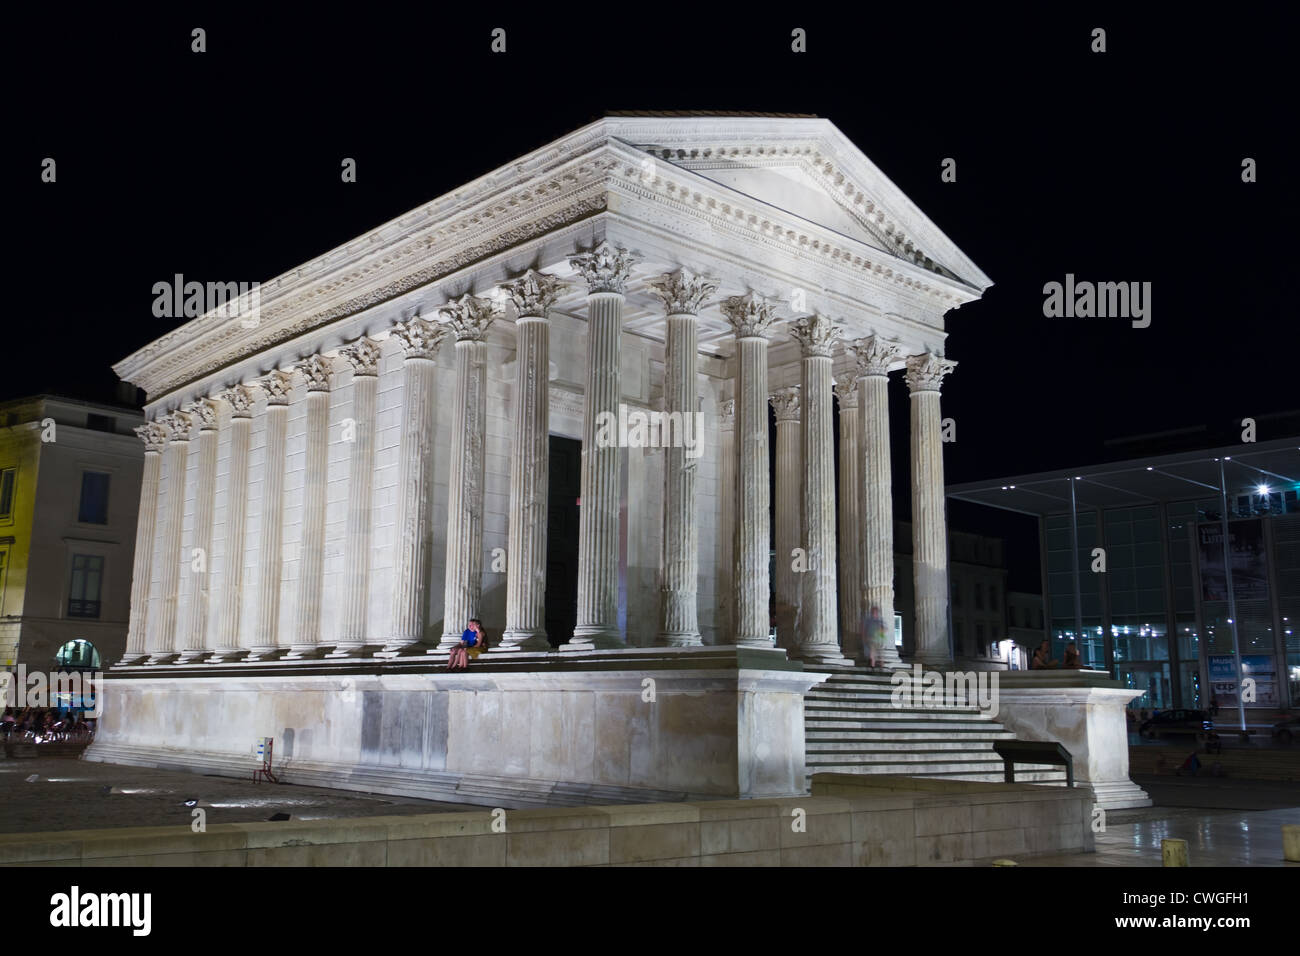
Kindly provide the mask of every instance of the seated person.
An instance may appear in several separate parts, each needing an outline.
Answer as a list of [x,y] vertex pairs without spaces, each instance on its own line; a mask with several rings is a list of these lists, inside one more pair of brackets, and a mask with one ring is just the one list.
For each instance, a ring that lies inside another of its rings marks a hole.
[[460,642],[450,650],[447,670],[463,670],[467,668],[468,662],[470,656],[477,658],[485,647],[485,637],[479,620],[475,618],[469,620],[467,629],[463,632]]
[[1057,662],[1053,661],[1050,656],[1050,642],[1044,639],[1034,653],[1031,662],[1031,669],[1042,669],[1057,667]]
[[1080,654],[1074,642],[1070,642],[1066,647],[1064,653],[1064,660],[1062,666],[1064,668],[1078,669],[1083,667]]

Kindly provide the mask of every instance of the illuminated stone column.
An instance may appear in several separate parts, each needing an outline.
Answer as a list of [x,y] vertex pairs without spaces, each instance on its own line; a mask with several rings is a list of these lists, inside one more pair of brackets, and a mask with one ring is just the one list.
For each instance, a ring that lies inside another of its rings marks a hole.
[[123,665],[143,662],[148,657],[146,635],[152,567],[153,547],[156,533],[162,453],[167,439],[166,429],[157,422],[150,422],[134,430],[145,445],[143,472],[134,551],[127,648],[125,655],[119,663]]
[[816,314],[797,319],[790,331],[801,347],[801,393],[803,478],[801,500],[801,527],[808,569],[798,575],[801,590],[798,656],[805,660],[823,664],[851,665],[839,647],[837,621],[837,561],[833,405],[832,351],[840,331],[827,316]]
[[[667,329],[664,392],[666,421],[677,423],[675,435],[669,437],[664,453],[664,484],[659,631],[655,642],[661,646],[690,646],[703,644],[698,625],[697,599],[699,518],[696,505],[696,483],[702,428],[698,428],[698,379],[697,374],[698,328],[697,316],[702,303],[717,290],[718,284],[682,268],[650,284],[665,304]],[[695,445],[696,457],[689,457],[684,439],[688,436]]]
[[478,616],[482,584],[486,419],[486,335],[495,315],[491,300],[465,295],[439,312],[444,322],[454,332],[457,375],[453,401],[453,453],[451,457],[448,492],[448,518],[445,568],[444,625],[439,652],[444,653],[458,643],[469,619]]
[[292,643],[286,659],[305,659],[317,657],[322,653],[322,633],[321,604],[323,591],[330,404],[330,392],[333,369],[331,360],[321,355],[313,355],[296,366],[306,380],[306,425],[302,525],[298,587],[298,597]]
[[364,337],[340,351],[340,356],[352,369],[352,406],[353,434],[350,454],[345,562],[340,628],[331,657],[368,656],[382,646],[368,639],[368,623],[370,564],[373,524],[373,496],[375,449],[374,442],[380,345]]
[[803,477],[800,417],[800,386],[788,386],[772,392],[770,399],[776,418],[775,475],[775,500],[773,590],[778,631],[778,645],[788,652],[797,648],[798,638],[796,626],[801,598],[800,573],[793,569],[792,551],[803,546],[801,531],[801,506]]
[[211,401],[201,400],[185,408],[199,428],[194,442],[197,459],[197,481],[195,498],[193,554],[182,556],[186,571],[192,578],[192,586],[189,592],[187,628],[178,663],[187,663],[200,660],[208,654],[206,646],[210,596],[212,539],[215,504],[218,431],[217,408]]
[[762,297],[752,293],[726,299],[721,309],[736,333],[736,485],[734,601],[733,607],[735,642],[739,647],[771,648],[769,614],[770,491],[767,406],[768,372],[767,335],[775,318],[774,307]]
[[293,387],[293,374],[277,369],[258,383],[266,394],[263,495],[258,565],[258,609],[250,659],[267,660],[277,659],[284,649],[280,646],[278,633],[283,555],[283,517],[288,405]]
[[218,397],[229,405],[231,409],[225,540],[222,593],[218,629],[214,638],[209,641],[212,651],[208,664],[242,659],[252,647],[251,636],[243,639],[240,634],[243,591],[249,474],[249,458],[252,410],[257,398],[256,387],[237,385],[222,392]]
[[858,478],[859,456],[859,433],[856,378],[848,378],[835,384],[834,389],[839,405],[839,433],[838,556],[837,560],[838,576],[839,626],[842,654],[856,662],[862,648],[862,621],[860,576],[861,542],[859,512],[860,487]]
[[952,662],[948,639],[948,581],[946,529],[940,407],[940,390],[943,378],[955,368],[956,363],[928,352],[907,358],[906,378],[911,394],[911,443],[914,587],[916,598],[916,660],[927,667],[943,668]]
[[159,552],[161,560],[161,598],[158,626],[153,635],[153,644],[147,664],[170,663],[177,658],[180,571],[184,557],[181,553],[189,442],[195,425],[190,417],[182,412],[174,412],[160,421],[169,433],[164,455],[163,479],[167,491],[159,532],[161,545]]
[[427,319],[417,317],[395,327],[393,334],[405,350],[403,370],[403,424],[400,449],[397,522],[394,545],[393,631],[382,653],[388,656],[427,650],[415,647],[423,642],[426,620],[431,522],[430,518],[433,475],[434,380],[436,355],[446,330]]
[[718,446],[717,465],[718,483],[716,520],[718,553],[716,595],[718,607],[715,643],[726,643],[735,630],[734,624],[735,610],[735,521],[737,505],[736,486],[735,399],[720,402],[718,429]]
[[513,412],[515,427],[510,486],[507,563],[507,622],[499,647],[503,650],[550,650],[545,629],[545,609],[549,467],[549,325],[547,313],[565,285],[554,277],[529,270],[523,277],[504,284],[502,290],[513,303],[517,312],[516,381]]
[[[902,666],[893,637],[894,614],[894,560],[893,515],[888,388],[888,368],[901,357],[900,346],[871,335],[849,346],[856,365],[860,435],[858,444],[859,522],[861,541],[860,593],[863,642],[870,638],[864,629],[874,607],[878,608],[886,633],[881,655],[884,667]],[[867,660],[865,643],[857,659],[862,663]]]
[[601,444],[597,440],[598,424],[609,415],[617,422],[621,395],[621,346],[624,287],[634,261],[627,251],[602,242],[590,253],[570,258],[570,264],[581,273],[588,286],[587,367],[581,459],[581,500],[579,530],[577,621],[573,638],[564,649],[577,651],[626,646],[618,622],[620,515],[620,462],[623,452],[616,441]]

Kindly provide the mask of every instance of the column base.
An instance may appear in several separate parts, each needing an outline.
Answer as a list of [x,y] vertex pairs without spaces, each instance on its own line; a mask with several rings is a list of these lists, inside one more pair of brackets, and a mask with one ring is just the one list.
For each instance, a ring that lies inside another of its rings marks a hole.
[[385,645],[383,649],[375,653],[376,658],[388,659],[424,656],[430,650],[430,645],[422,641],[417,641],[408,643]]
[[125,656],[113,665],[118,667],[135,666],[139,666],[145,664],[148,659],[149,655],[144,653],[139,654],[133,654]]
[[701,633],[697,632],[662,632],[656,636],[655,646],[662,647],[680,647],[703,646]]
[[384,648],[380,644],[349,644],[336,646],[333,650],[323,656],[327,659],[362,658],[373,658]]
[[812,645],[803,645],[790,655],[792,658],[821,666],[841,666],[850,667],[854,665],[854,661],[842,654],[838,645],[829,645],[816,644]]
[[503,633],[500,641],[492,650],[509,651],[549,651],[553,650],[544,630],[533,631],[523,630],[508,630]]
[[276,646],[261,646],[250,649],[247,659],[249,661],[274,661],[279,660],[288,652],[288,648]]
[[582,652],[597,650],[623,648],[627,646],[620,633],[603,627],[578,627],[571,640],[559,648],[563,652]]
[[155,655],[151,655],[142,663],[146,666],[163,665],[175,663],[180,659],[180,654],[173,652],[168,652]]
[[285,655],[283,659],[290,660],[301,660],[320,659],[324,658],[330,647],[312,644],[310,645],[293,645]]
[[242,648],[231,648],[229,649],[218,649],[212,652],[205,663],[210,664],[218,664],[235,662],[243,660],[250,654],[249,650]]

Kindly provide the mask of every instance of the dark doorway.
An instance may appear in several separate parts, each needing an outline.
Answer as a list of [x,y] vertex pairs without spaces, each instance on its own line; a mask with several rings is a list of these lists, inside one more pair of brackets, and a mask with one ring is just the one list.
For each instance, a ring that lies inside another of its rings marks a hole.
[[549,496],[547,544],[546,627],[549,642],[554,648],[570,640],[576,627],[577,608],[579,530],[579,500],[581,484],[581,441],[552,435],[549,439]]

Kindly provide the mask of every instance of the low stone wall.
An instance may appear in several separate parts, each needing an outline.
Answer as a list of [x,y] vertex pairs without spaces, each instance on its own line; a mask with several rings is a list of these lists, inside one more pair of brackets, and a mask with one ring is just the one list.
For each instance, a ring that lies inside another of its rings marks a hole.
[[0,866],[636,866],[895,866],[967,864],[992,857],[1052,852],[1092,852],[1091,794],[1087,789],[919,780],[901,777],[821,774],[813,776],[813,796],[791,798],[454,813],[275,823],[216,824],[196,834],[188,826],[0,835]]
[[104,682],[104,712],[87,760],[238,776],[251,775],[255,740],[274,737],[275,774],[286,782],[511,808],[738,797],[790,796],[805,792],[804,692],[828,675],[804,671],[782,653],[705,647],[677,649],[628,649],[582,655],[485,655],[466,673],[446,673],[426,660],[117,668]]

